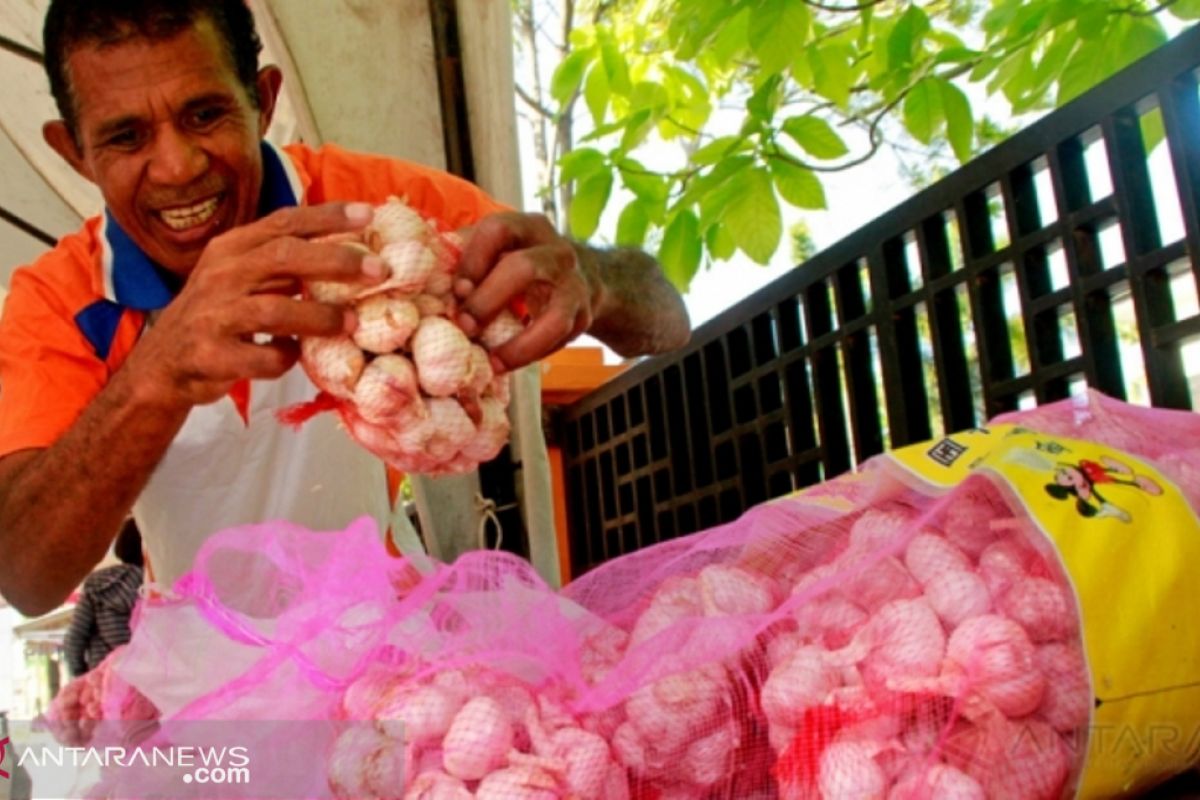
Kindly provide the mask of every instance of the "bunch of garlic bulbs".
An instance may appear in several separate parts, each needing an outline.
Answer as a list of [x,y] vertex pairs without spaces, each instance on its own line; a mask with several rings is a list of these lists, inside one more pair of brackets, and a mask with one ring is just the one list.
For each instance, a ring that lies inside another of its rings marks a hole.
[[335,241],[382,257],[391,272],[381,283],[310,282],[304,289],[311,299],[352,307],[359,321],[353,335],[301,338],[301,364],[314,383],[334,400],[333,404],[354,439],[393,466],[405,472],[437,475],[465,472],[496,456],[508,440],[509,377],[498,372],[489,352],[522,331],[522,325],[513,313],[503,310],[472,342],[455,321],[454,275],[461,250],[454,233],[443,234],[401,200],[394,197],[375,209],[374,221],[358,236],[335,236]]

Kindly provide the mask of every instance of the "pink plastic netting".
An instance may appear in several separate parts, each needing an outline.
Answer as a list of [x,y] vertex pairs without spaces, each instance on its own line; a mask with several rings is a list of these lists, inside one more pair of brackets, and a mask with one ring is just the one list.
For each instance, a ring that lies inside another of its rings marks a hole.
[[[1069,794],[1079,777],[1092,698],[1074,592],[1049,542],[989,478],[977,474],[941,497],[922,495],[873,460],[859,474],[835,479],[799,495],[758,506],[732,523],[615,559],[555,593],[523,561],[502,553],[470,552],[451,566],[391,559],[368,521],[331,535],[280,523],[229,530],[211,539],[171,596],[145,603],[117,671],[171,720],[301,719],[374,720],[348,727],[330,743],[325,764],[328,787],[338,797],[702,798],[707,797],[1057,798]],[[1196,501],[1200,422],[1194,414],[1135,409],[1094,395],[1016,415],[1007,421],[1112,445],[1154,461]]]

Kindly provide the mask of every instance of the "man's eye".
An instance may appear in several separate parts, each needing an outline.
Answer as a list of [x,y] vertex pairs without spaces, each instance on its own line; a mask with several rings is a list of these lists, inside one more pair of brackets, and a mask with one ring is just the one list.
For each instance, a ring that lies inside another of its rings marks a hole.
[[211,125],[220,120],[224,114],[224,110],[219,107],[210,107],[196,110],[192,114],[192,124],[198,127],[203,127]]
[[138,146],[140,138],[137,132],[133,130],[127,130],[118,132],[108,137],[105,141],[106,145],[112,147],[126,149]]

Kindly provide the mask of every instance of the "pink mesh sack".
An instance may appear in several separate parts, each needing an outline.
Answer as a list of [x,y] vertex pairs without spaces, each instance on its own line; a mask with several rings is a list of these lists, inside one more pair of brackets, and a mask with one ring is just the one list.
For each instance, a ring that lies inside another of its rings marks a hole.
[[113,666],[122,656],[125,645],[115,648],[93,669],[67,683],[58,693],[47,710],[38,721],[38,726],[50,731],[58,742],[68,746],[84,746],[90,743],[96,726],[106,720],[122,724],[117,727],[123,730],[133,730],[140,727],[137,723],[153,721],[158,717],[158,711],[147,699],[115,673]]
[[[1200,568],[1200,527],[1187,500],[1200,490],[1188,448],[1200,440],[1200,421],[1190,413],[1137,409],[1094,396],[999,419],[995,424],[872,459],[861,471],[753,509],[737,521],[613,560],[555,593],[521,560],[501,553],[470,553],[451,566],[390,559],[368,522],[336,534],[318,534],[281,523],[227,531],[210,541],[172,596],[145,605],[119,672],[172,720],[332,720],[313,791],[336,797],[621,798],[783,797],[788,798],[1042,798],[1106,796],[1147,787],[1196,761],[1187,737],[1146,747],[1149,729],[1193,730],[1200,717],[1200,693],[1193,687],[1200,650],[1188,610]],[[1129,644],[1149,629],[1173,631],[1152,649]]]

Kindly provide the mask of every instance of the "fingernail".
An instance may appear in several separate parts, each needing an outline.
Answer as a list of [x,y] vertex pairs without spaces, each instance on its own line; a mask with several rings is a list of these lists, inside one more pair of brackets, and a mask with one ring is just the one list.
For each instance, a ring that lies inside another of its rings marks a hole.
[[471,280],[464,278],[458,278],[455,283],[455,293],[460,298],[464,298],[470,295],[475,288],[474,284]]
[[353,334],[356,330],[358,326],[358,321],[357,316],[352,309],[346,309],[344,313],[344,332],[347,334]]
[[370,277],[377,278],[382,277],[387,274],[387,268],[385,263],[378,255],[368,255],[363,258],[361,267],[364,274]]
[[471,314],[461,313],[458,316],[459,326],[468,337],[473,336],[478,330],[478,324]]
[[357,224],[365,224],[370,222],[373,217],[373,209],[370,204],[361,202],[353,202],[346,205],[344,211],[347,219],[351,222]]

